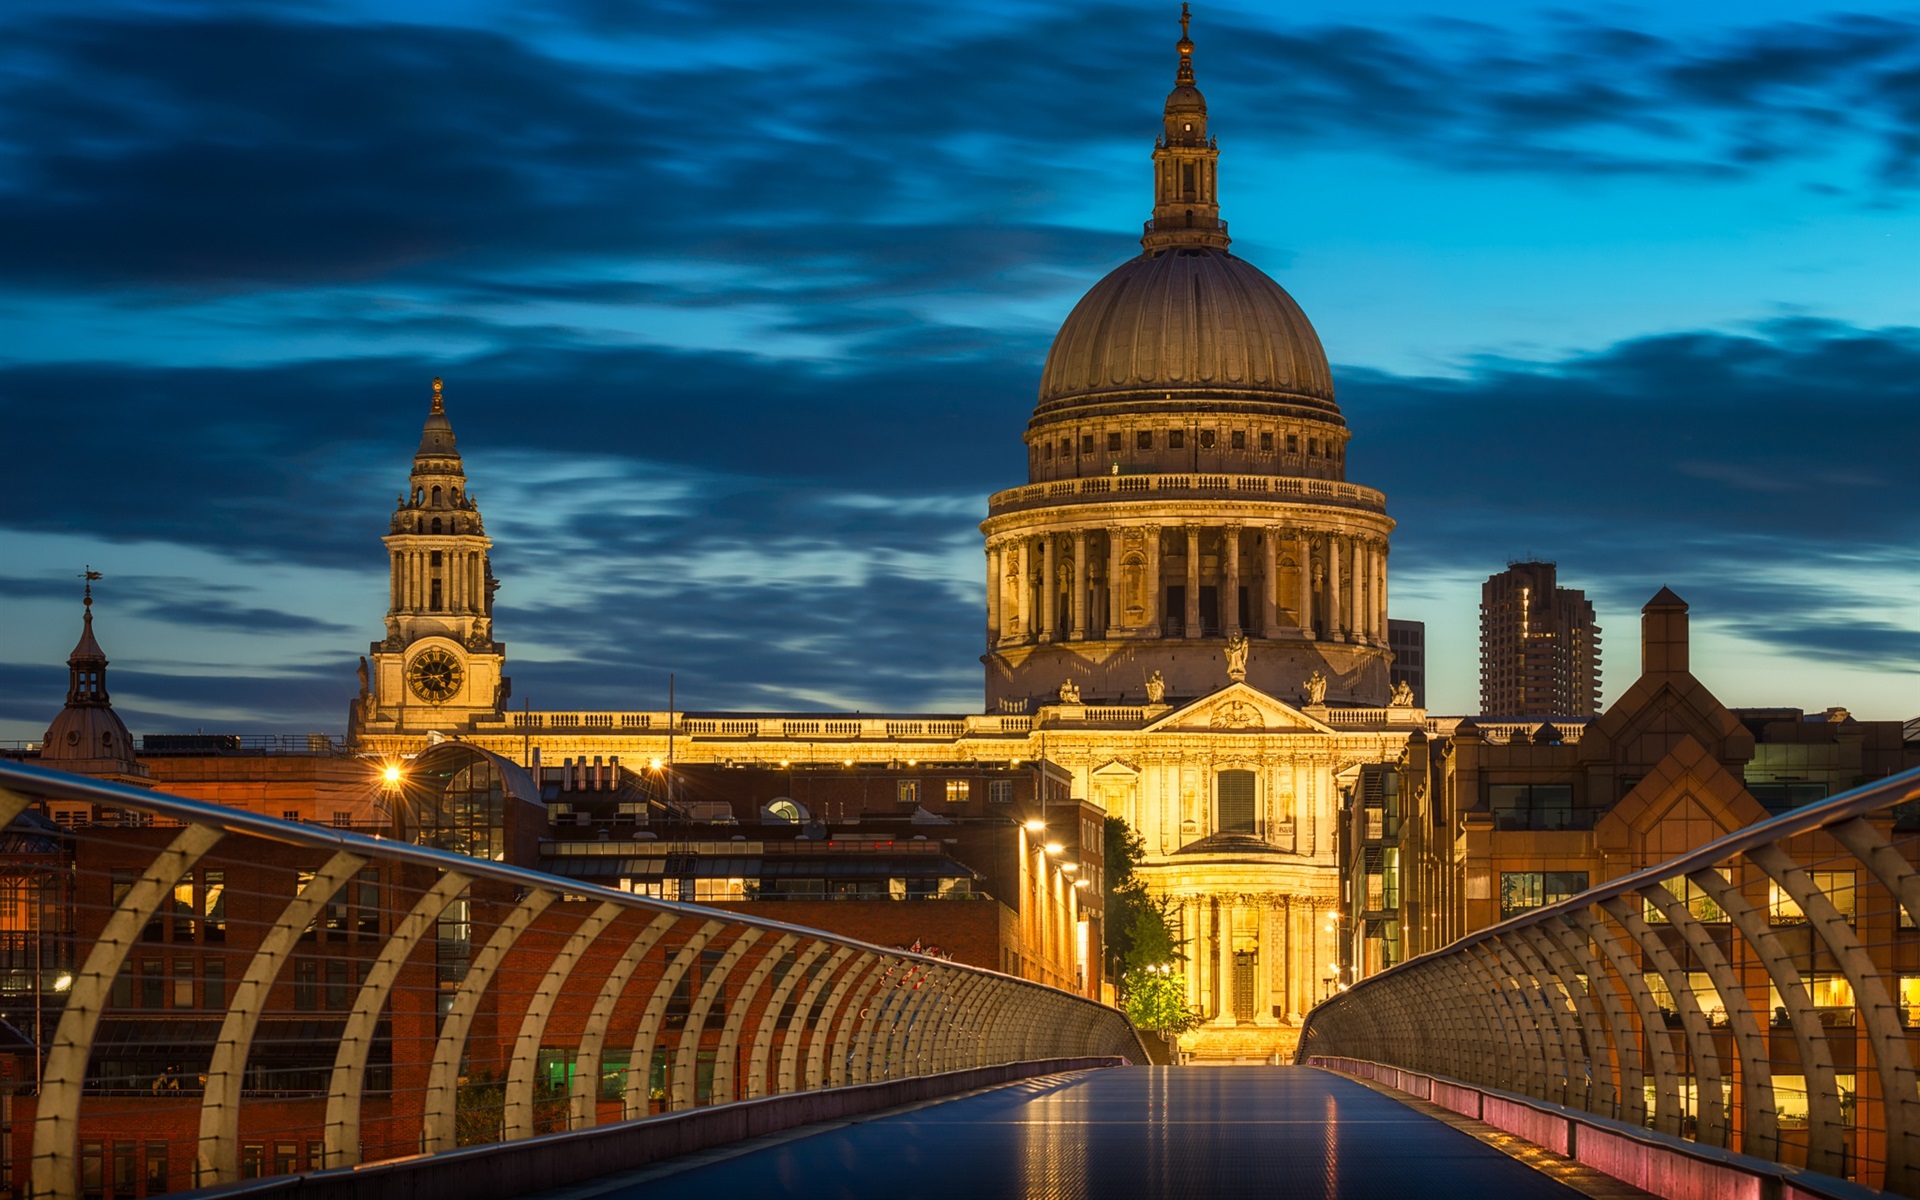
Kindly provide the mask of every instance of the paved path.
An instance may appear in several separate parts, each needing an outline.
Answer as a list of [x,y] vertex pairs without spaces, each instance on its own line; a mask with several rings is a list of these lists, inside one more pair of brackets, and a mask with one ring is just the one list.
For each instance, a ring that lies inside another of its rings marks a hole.
[[1219,1068],[1118,1068],[1047,1077],[809,1132],[794,1131],[727,1154],[662,1164],[623,1178],[547,1194],[554,1200],[727,1200],[734,1197],[883,1197],[887,1200],[1125,1200],[1132,1197],[1281,1198],[1288,1200],[1548,1200],[1579,1200],[1581,1195],[1474,1138],[1351,1081],[1307,1068],[1227,1067]]

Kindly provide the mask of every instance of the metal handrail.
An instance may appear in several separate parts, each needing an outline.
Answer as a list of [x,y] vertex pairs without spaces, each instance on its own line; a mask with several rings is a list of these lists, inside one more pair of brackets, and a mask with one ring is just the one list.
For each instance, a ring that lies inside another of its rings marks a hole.
[[[0,826],[35,804],[107,807],[160,819],[150,824],[85,826],[64,833],[91,899],[64,927],[72,946],[54,990],[34,971],[35,1089],[14,1097],[13,1120],[33,1123],[29,1195],[77,1198],[107,1145],[141,1152],[171,1190],[228,1183],[281,1168],[243,1152],[249,1143],[290,1147],[315,1170],[463,1143],[528,1139],[558,1118],[575,1130],[601,1123],[603,1102],[632,1119],[699,1104],[1029,1061],[1146,1055],[1136,1032],[1119,1011],[1032,980],[753,914],[624,892],[519,866],[330,826],[281,821],[252,812],[22,764],[0,763]],[[299,1034],[276,1066],[254,1042],[269,1013],[333,1022],[340,1034]],[[201,1058],[153,1077],[150,1095],[124,1084],[147,1045],[153,1054]],[[274,1088],[272,1070],[313,1072],[328,1088]],[[567,1081],[558,1096],[543,1092],[548,1049],[561,1054]],[[214,937],[206,875],[221,872],[223,913]],[[452,906],[466,926],[455,961],[443,957]],[[495,1113],[492,1131],[470,1129],[474,1094]],[[97,1081],[88,1074],[100,1052],[119,1064]],[[476,1071],[498,1062],[500,1077],[469,1079],[469,1051]],[[103,1021],[115,1023],[112,1041],[96,1043]],[[608,1035],[633,1039],[625,1059]],[[376,1042],[392,1062],[374,1072]],[[220,962],[218,990],[204,973]],[[604,1089],[624,1077],[620,1098]]]
[[[1902,974],[1920,978],[1920,932],[1920,887],[1914,839],[1892,842],[1875,816],[1920,797],[1918,768],[1732,831],[1694,850],[1480,930],[1348,986],[1308,1012],[1297,1059],[1336,1058],[1370,1061],[1542,1099],[1766,1159],[1920,1195],[1920,1075],[1906,1035]],[[1773,1081],[1778,1073],[1799,1078],[1790,1122]],[[1802,919],[1787,925],[1769,907],[1790,901]]]

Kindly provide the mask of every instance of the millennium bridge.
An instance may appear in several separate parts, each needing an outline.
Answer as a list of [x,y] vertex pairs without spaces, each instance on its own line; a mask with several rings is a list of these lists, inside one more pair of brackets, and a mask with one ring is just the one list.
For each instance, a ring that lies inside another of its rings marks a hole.
[[451,813],[428,844],[291,821],[23,765],[0,764],[0,1189],[14,1196],[109,1200],[201,1190],[274,1197],[816,1195],[963,1196],[1547,1195],[1807,1197],[1920,1196],[1920,872],[1915,872],[1920,770],[1811,804],[1361,980],[1307,1014],[1294,1066],[1151,1067],[1146,1044],[1116,1009],[996,972],[729,911],[609,890],[495,862],[483,813]]

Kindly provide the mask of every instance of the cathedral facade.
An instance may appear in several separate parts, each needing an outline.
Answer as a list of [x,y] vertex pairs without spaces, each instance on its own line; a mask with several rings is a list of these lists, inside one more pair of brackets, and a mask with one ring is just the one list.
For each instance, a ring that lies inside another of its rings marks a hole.
[[1380,492],[1345,481],[1348,427],[1336,403],[1326,355],[1302,310],[1276,282],[1233,253],[1219,209],[1218,155],[1183,23],[1177,74],[1153,156],[1154,204],[1139,254],[1102,279],[1070,313],[1049,354],[1026,439],[1030,480],[988,499],[985,704],[978,715],[510,711],[503,645],[493,639],[493,580],[480,514],[467,485],[439,387],[387,542],[392,586],[383,639],[372,644],[350,722],[359,749],[401,758],[449,736],[522,762],[702,763],[903,765],[935,775],[945,763],[1025,765],[1069,774],[1072,794],[1124,819],[1146,842],[1148,887],[1171,902],[1191,1003],[1206,1019],[1182,1044],[1200,1058],[1290,1057],[1299,1016],[1339,982],[1340,880],[1335,841],[1344,790],[1365,764],[1396,761],[1425,714],[1388,685],[1387,546],[1393,525]]

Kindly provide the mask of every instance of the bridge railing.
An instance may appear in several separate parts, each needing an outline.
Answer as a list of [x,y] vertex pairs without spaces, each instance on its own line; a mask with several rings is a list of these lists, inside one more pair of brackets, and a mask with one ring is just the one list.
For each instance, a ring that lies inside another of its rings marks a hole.
[[1915,1065],[1920,1023],[1920,819],[1920,771],[1911,771],[1733,832],[1689,853],[1516,917],[1359,982],[1313,1009],[1304,1024],[1297,1061],[1341,1057],[1377,1062],[1545,1100],[1710,1145],[1909,1195],[1920,1195],[1920,1084]]
[[0,764],[0,1018],[0,1081],[9,1120],[0,1126],[0,1182],[15,1195],[59,1197],[148,1195],[577,1130],[710,1104],[1009,1063],[1086,1056],[1145,1057],[1133,1028],[1114,1009],[1006,975],[730,911],[651,899],[491,861],[502,854],[498,794],[447,781],[437,836],[471,854],[260,815],[26,766]]

